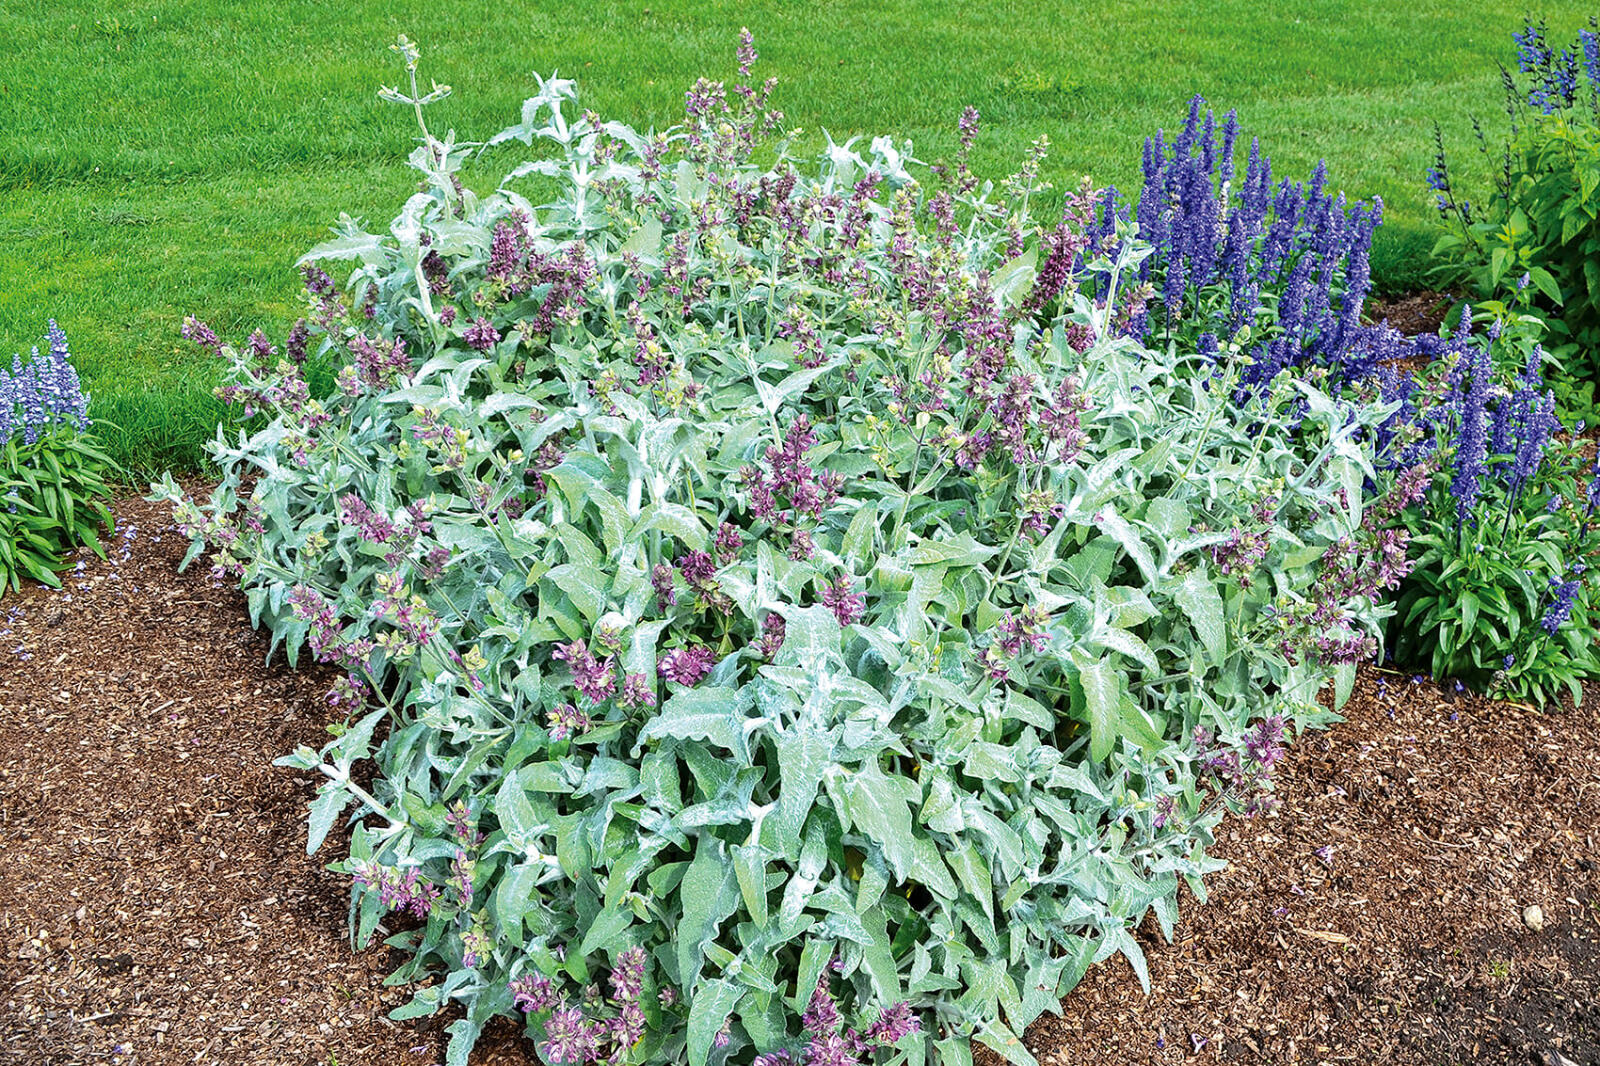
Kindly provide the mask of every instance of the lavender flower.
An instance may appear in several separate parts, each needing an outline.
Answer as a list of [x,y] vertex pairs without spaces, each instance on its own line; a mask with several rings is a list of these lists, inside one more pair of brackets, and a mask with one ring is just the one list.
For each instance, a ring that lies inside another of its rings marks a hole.
[[716,657],[711,648],[703,645],[675,648],[661,658],[657,667],[658,674],[664,679],[686,686],[695,686],[708,675],[716,663]]
[[831,610],[841,627],[847,627],[860,620],[864,613],[865,596],[855,592],[853,579],[848,575],[841,575],[828,585],[822,596],[822,604]]

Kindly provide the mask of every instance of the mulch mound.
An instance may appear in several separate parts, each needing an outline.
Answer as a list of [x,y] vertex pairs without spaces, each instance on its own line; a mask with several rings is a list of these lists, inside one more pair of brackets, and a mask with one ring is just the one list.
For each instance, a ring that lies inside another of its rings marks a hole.
[[[248,629],[242,597],[210,580],[203,565],[175,574],[184,547],[158,507],[124,500],[111,562],[90,559],[62,593],[30,588],[0,606],[0,871],[0,1061],[39,1064],[265,1063],[424,1066],[442,1059],[441,1019],[393,1024],[384,1014],[409,996],[380,982],[398,961],[380,947],[353,955],[345,936],[347,880],[323,868],[338,855],[333,841],[313,860],[304,855],[304,810],[315,783],[306,775],[269,766],[274,757],[324,737],[326,677],[262,665],[268,642]],[[1078,1063],[1600,1063],[1600,716],[1600,691],[1580,709],[1537,711],[1442,693],[1433,685],[1365,671],[1343,724],[1298,743],[1278,776],[1283,807],[1269,816],[1225,824],[1216,851],[1234,864],[1210,882],[1211,903],[1187,906],[1173,946],[1147,935],[1153,991],[1145,998],[1124,962],[1104,963],[1026,1038],[1044,1066]],[[534,1061],[509,1024],[493,1027],[476,1061]]]

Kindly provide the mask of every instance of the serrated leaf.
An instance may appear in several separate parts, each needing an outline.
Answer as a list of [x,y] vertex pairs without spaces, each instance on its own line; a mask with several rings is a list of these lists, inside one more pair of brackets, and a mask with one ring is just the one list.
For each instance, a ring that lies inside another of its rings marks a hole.
[[1085,698],[1090,735],[1090,758],[1097,762],[1104,761],[1111,753],[1120,735],[1121,709],[1121,678],[1114,666],[1105,658],[1093,659],[1075,653],[1074,661]]
[[1223,601],[1213,581],[1201,570],[1191,570],[1173,590],[1172,597],[1188,618],[1212,662],[1220,662],[1226,654],[1228,645]]
[[745,704],[739,690],[729,687],[703,687],[681,690],[668,698],[657,715],[648,722],[639,734],[639,744],[665,737],[683,740],[702,740],[736,754],[742,762],[748,762],[745,728],[741,713]]

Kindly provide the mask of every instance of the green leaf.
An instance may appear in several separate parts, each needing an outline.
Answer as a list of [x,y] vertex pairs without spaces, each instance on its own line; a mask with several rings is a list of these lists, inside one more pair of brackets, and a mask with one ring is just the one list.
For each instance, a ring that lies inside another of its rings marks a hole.
[[511,867],[502,875],[494,891],[493,903],[496,920],[502,934],[510,936],[516,945],[521,945],[521,932],[528,905],[544,867],[542,863],[522,863]]
[[665,737],[683,740],[702,740],[736,754],[742,763],[749,763],[744,720],[742,714],[746,697],[740,690],[729,687],[705,687],[681,690],[666,700],[657,716],[650,720],[640,732],[636,756],[645,742]]
[[1090,731],[1090,758],[1097,762],[1104,761],[1111,753],[1120,734],[1121,710],[1121,676],[1107,658],[1091,659],[1076,652],[1073,658],[1084,694]]
[[518,774],[509,774],[504,779],[496,795],[494,811],[510,843],[520,852],[538,840],[539,832],[536,815],[525,793]]
[[849,822],[883,849],[884,856],[900,880],[907,879],[913,860],[910,804],[916,797],[917,789],[913,783],[884,775],[874,759],[867,762],[849,780],[847,788]]
[[826,770],[833,764],[834,734],[802,724],[792,728],[775,731],[772,737],[778,759],[780,784],[776,809],[768,816],[767,823],[773,827],[775,846],[792,861],[800,854],[803,829]]
[[566,594],[584,617],[591,622],[596,621],[605,612],[610,582],[602,572],[593,566],[569,563],[552,568],[545,576]]
[[747,993],[741,985],[719,977],[705,983],[695,990],[691,1001],[687,1031],[688,1066],[705,1066],[715,1035],[734,1013],[739,1002]]
[[679,892],[684,912],[676,930],[678,978],[683,987],[693,987],[703,965],[705,945],[714,940],[723,921],[732,914],[738,905],[739,897],[734,870],[722,841],[714,837],[702,836],[697,842],[694,858],[684,875]]
[[329,781],[310,805],[310,814],[307,855],[314,854],[322,844],[338,816],[354,798],[339,782]]
[[1214,583],[1202,569],[1190,571],[1172,591],[1172,597],[1188,618],[1212,662],[1220,662],[1226,654],[1228,644],[1223,601]]
[[633,913],[620,908],[604,907],[594,919],[585,933],[579,952],[585,956],[598,952],[610,952],[624,945],[623,935],[633,923]]
[[948,900],[957,899],[958,889],[936,845],[926,837],[916,836],[912,842],[911,879]]
[[1095,526],[1118,542],[1137,566],[1146,584],[1155,585],[1158,575],[1154,560],[1147,545],[1143,542],[1137,530],[1117,513],[1114,507],[1108,504],[1095,517]]
[[1553,275],[1546,269],[1542,267],[1533,267],[1528,272],[1531,282],[1553,303],[1557,306],[1562,306],[1564,302],[1560,288]]

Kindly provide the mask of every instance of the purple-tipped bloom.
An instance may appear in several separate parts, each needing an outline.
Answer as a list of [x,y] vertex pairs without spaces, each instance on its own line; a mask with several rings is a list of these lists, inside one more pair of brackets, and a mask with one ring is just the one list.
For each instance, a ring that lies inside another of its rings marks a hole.
[[849,626],[860,620],[864,613],[865,603],[865,595],[855,592],[853,579],[848,575],[841,575],[826,588],[822,596],[822,604],[830,609],[841,627]]
[[1582,575],[1586,568],[1582,562],[1574,565],[1570,572],[1572,576],[1560,582],[1551,579],[1554,590],[1553,601],[1541,620],[1541,627],[1549,634],[1554,635],[1570,617],[1576,597],[1581,592],[1583,585]]
[[553,1008],[559,1000],[552,981],[547,975],[535,972],[518,978],[510,982],[508,988],[512,992],[515,1006],[526,1013],[537,1013]]
[[600,1049],[600,1027],[585,1018],[581,1008],[564,1006],[554,1011],[545,1024],[546,1037],[545,1058],[549,1063],[581,1066],[598,1058]]
[[646,962],[646,953],[642,947],[635,946],[624,950],[618,956],[610,978],[614,999],[619,1002],[636,1002],[640,996]]
[[1464,525],[1482,490],[1482,480],[1487,471],[1488,430],[1486,408],[1493,369],[1487,349],[1474,349],[1464,383],[1466,391],[1461,404],[1461,420],[1450,492],[1456,503],[1458,524]]
[[702,644],[689,647],[680,647],[668,653],[659,660],[657,669],[659,676],[669,681],[692,687],[705,678],[716,664],[716,656],[712,649]]
[[501,335],[494,327],[487,317],[480,316],[463,332],[463,340],[471,347],[480,351],[486,351],[494,347],[501,339]]
[[26,364],[19,355],[14,355],[9,373],[0,368],[0,446],[19,434],[26,444],[34,444],[46,431],[58,426],[82,430],[88,427],[88,399],[82,391],[79,377],[71,362],[66,337],[53,319],[48,325],[48,350],[44,355],[34,348]]
[[892,1046],[905,1036],[918,1030],[920,1026],[918,1019],[912,1012],[909,1002],[903,1001],[884,1011],[879,1017],[866,1031],[864,1035],[867,1040],[886,1046]]

